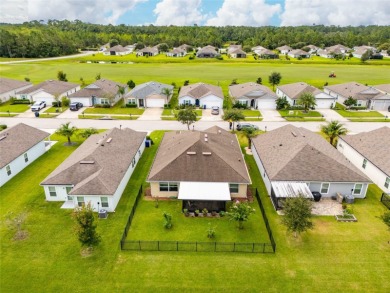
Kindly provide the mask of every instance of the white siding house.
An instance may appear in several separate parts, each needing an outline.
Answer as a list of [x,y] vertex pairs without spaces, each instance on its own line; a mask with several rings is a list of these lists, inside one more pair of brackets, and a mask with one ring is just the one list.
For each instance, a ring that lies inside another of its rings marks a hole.
[[51,134],[21,123],[15,126],[0,132],[0,187],[2,186],[39,157],[46,152],[48,148],[45,143],[44,139],[45,139]]
[[15,80],[6,78],[0,78],[0,102],[4,102],[8,101],[11,97],[16,97],[16,93],[23,90],[33,86],[32,83],[24,81]]
[[276,109],[276,101],[277,97],[274,92],[271,91],[268,87],[251,82],[247,83],[234,85],[229,86],[229,95],[234,98],[238,102],[247,106],[248,107],[261,110],[262,109]]
[[182,87],[179,94],[179,105],[194,105],[201,108],[206,108],[208,109],[212,107],[216,106],[222,109],[223,105],[223,101],[224,95],[223,97],[222,89],[218,86],[207,84],[201,83],[197,83],[197,84],[185,86]]

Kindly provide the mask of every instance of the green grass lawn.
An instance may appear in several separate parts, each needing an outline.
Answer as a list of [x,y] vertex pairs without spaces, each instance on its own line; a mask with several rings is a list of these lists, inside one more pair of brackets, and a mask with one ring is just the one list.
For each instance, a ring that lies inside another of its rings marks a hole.
[[[179,110],[173,109],[164,109],[162,113],[162,116],[173,116],[177,114],[178,114]],[[197,116],[200,117],[202,116],[202,110],[200,109],[196,109],[194,110]]]
[[21,113],[26,111],[29,109],[29,105],[25,104],[17,104],[11,105],[11,101],[9,101],[2,103],[0,106],[0,112],[6,112],[8,111],[12,113]]
[[109,116],[111,118],[117,120],[136,120],[140,117],[138,116],[130,116],[110,115],[96,115],[80,114],[79,116],[78,114],[78,119],[91,119],[98,120]]
[[88,107],[84,109],[83,108],[83,113],[88,114],[123,114],[142,115],[145,110],[146,109],[140,108],[133,108],[121,107],[122,103],[122,101],[120,101],[112,107],[110,108],[100,108]]
[[315,111],[311,111],[307,112],[307,113],[301,110],[278,110],[278,111],[282,117],[288,121],[323,121],[325,120],[319,112]]
[[46,113],[57,113],[56,111],[57,109],[59,114],[60,113],[64,112],[70,108],[68,107],[58,107],[60,108],[54,107],[50,107],[48,108],[43,112]]
[[[156,144],[146,149],[114,213],[110,213],[108,219],[98,221],[98,231],[102,236],[102,242],[93,255],[86,258],[80,255],[80,247],[73,229],[72,211],[60,209],[61,203],[46,203],[43,190],[38,184],[68,156],[78,147],[66,147],[62,144],[67,140],[53,135],[51,140],[61,140],[50,151],[33,163],[0,189],[0,262],[0,287],[2,292],[67,292],[72,291],[95,292],[196,292],[207,290],[234,292],[390,292],[388,277],[390,270],[390,234],[385,224],[377,217],[387,210],[379,201],[381,192],[376,186],[370,186],[366,200],[355,200],[354,213],[359,221],[355,223],[339,223],[332,217],[314,217],[314,228],[296,239],[280,224],[281,218],[274,210],[252,156],[245,155],[253,186],[258,188],[277,244],[276,254],[221,253],[171,252],[133,252],[120,250],[119,241],[139,187],[145,180],[162,136],[162,132],[154,132],[150,135]],[[30,236],[21,242],[13,240],[14,231],[8,229],[5,221],[9,213],[18,214],[24,211],[27,215],[24,227]],[[74,136],[73,141],[80,143],[80,138]],[[243,147],[245,142],[240,138]]]
[[255,110],[242,110],[243,115],[246,117],[259,117],[259,116],[261,117],[262,116],[260,112],[261,111]]
[[14,117],[18,115],[19,114],[12,114],[4,113],[0,113],[0,117]]
[[54,113],[48,112],[50,113],[42,112],[44,113],[40,112],[39,117],[40,118],[54,118],[58,116],[60,114]]
[[384,116],[380,113],[376,111],[365,111],[347,110],[334,110],[342,116],[348,118],[358,118],[367,117],[374,118],[372,117],[384,118]]

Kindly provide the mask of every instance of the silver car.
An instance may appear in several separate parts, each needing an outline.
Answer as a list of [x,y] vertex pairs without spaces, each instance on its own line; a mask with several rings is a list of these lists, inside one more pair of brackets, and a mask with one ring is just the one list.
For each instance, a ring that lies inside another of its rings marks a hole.
[[211,109],[211,114],[214,115],[219,115],[219,107],[217,106],[213,106]]

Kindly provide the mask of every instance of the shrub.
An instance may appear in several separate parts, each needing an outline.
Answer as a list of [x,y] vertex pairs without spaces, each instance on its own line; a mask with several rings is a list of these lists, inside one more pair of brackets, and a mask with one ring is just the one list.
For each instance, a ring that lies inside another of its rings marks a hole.
[[296,105],[288,107],[288,110],[304,110],[304,107],[299,105]]
[[0,124],[0,131],[6,129],[7,127],[8,126],[4,124]]
[[61,107],[61,101],[54,101],[52,104],[53,107]]
[[103,104],[102,107],[103,108],[111,108],[111,105],[107,104]]
[[170,104],[164,104],[164,109],[170,109]]
[[289,102],[287,101],[286,97],[281,97],[276,100],[276,108],[277,110],[288,109],[290,106]]
[[128,108],[137,108],[137,105],[133,103],[127,103],[125,106]]
[[164,212],[163,214],[164,220],[164,227],[167,229],[171,229],[172,227],[172,216],[168,213]]
[[353,110],[365,110],[368,108],[364,106],[351,106],[350,109]]
[[245,109],[249,108],[246,106],[248,105],[242,104],[238,101],[236,101],[233,105],[232,107],[238,109]]
[[11,98],[10,101],[11,101],[11,105],[18,104],[31,104],[31,101],[28,99],[21,99]]
[[222,56],[221,56],[214,57],[218,60],[223,60],[223,57]]
[[95,103],[94,108],[102,108],[102,104],[96,104]]
[[146,136],[146,140],[150,140],[152,145],[154,144],[154,143],[151,137],[150,136]]
[[208,212],[208,211],[205,207],[202,211],[203,215],[205,215],[206,216]]
[[192,54],[190,57],[189,55],[189,60],[193,60],[195,58]]
[[214,238],[215,238],[215,226],[211,226],[211,223],[208,223],[207,236],[207,237],[211,239]]
[[219,213],[220,217],[224,217],[226,213],[225,211],[220,211]]

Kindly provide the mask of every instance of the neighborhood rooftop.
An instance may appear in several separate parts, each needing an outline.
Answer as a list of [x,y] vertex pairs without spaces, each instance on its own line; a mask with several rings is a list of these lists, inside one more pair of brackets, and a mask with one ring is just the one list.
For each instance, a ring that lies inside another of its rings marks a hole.
[[291,125],[286,125],[275,130],[268,132],[253,139],[253,144],[256,149],[265,168],[269,179],[275,181],[308,181],[331,182],[370,182],[368,178],[348,161],[344,156],[333,147],[321,136],[303,128],[298,128]]
[[229,86],[229,89],[232,96],[238,98],[243,96],[250,97],[269,97],[267,96],[275,97],[275,93],[272,91],[267,87],[253,82],[250,82],[246,83],[234,85]]
[[115,95],[118,91],[118,86],[126,87],[127,85],[109,80],[105,79],[100,79],[80,90],[70,95],[69,97],[88,97],[95,96],[102,97],[107,94],[111,94]]
[[22,123],[21,123],[0,132],[0,168],[3,168],[15,159],[26,152],[31,148],[50,135],[49,133],[40,130]]
[[161,95],[164,88],[168,88],[171,92],[172,91],[174,87],[171,85],[161,83],[153,81],[149,81],[151,82],[144,83],[139,85],[135,87],[127,94],[126,93],[126,97],[132,97],[142,99],[151,95]]
[[74,185],[70,195],[113,195],[117,189],[122,179],[131,163],[146,135],[146,132],[138,132],[127,128],[123,129],[114,128],[103,133],[92,135],[58,167],[40,184],[43,185]]
[[17,94],[29,94],[35,92],[39,90],[44,90],[44,91],[53,95],[61,94],[79,86],[78,84],[67,82],[55,80],[48,80],[41,83],[23,90],[18,92]]
[[360,100],[367,99],[375,98],[383,95],[384,94],[375,89],[371,87],[355,82],[348,82],[350,83],[336,84],[338,85],[328,86],[323,87],[334,92],[344,97],[351,97],[357,99],[362,99]]
[[216,86],[208,84],[200,83],[190,85],[182,87],[179,94],[179,98],[185,96],[190,96],[196,99],[199,99],[205,96],[212,94],[223,99],[223,94],[222,89],[218,86]]
[[299,83],[285,84],[287,85],[278,86],[279,91],[280,90],[292,99],[297,99],[304,93],[311,93],[315,95],[322,92],[320,90],[304,82],[297,82]]
[[5,93],[16,89],[30,85],[32,84],[29,82],[11,79],[1,77],[0,80],[0,94],[3,93]]

